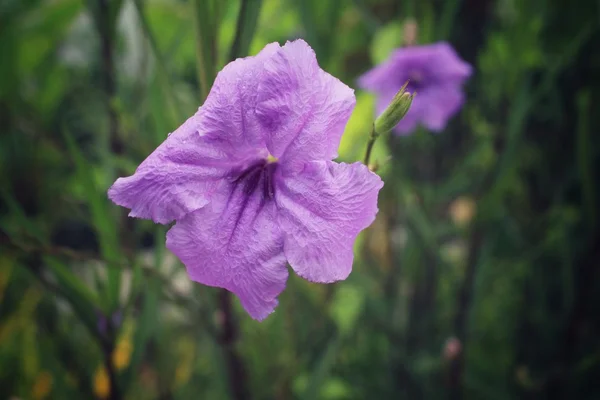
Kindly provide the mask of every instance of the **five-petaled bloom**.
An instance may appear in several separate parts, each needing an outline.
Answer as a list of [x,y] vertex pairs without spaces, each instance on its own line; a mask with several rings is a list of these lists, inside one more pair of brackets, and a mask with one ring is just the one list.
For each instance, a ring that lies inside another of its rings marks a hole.
[[472,72],[471,66],[462,60],[448,43],[441,42],[435,44],[420,46],[411,46],[398,49],[391,54],[387,61],[369,71],[360,77],[358,81],[360,87],[378,94],[376,110],[380,115],[390,103],[396,93],[406,81],[410,81],[407,90],[410,94],[416,91],[417,95],[414,100],[409,111],[396,127],[395,131],[400,134],[410,134],[420,122],[432,131],[439,132],[444,128],[449,118],[460,110],[464,100],[462,85]]
[[261,320],[273,311],[288,278],[287,261],[297,274],[309,281],[327,283],[345,279],[351,271],[353,259],[353,244],[359,232],[371,224],[377,212],[377,196],[383,184],[380,178],[361,163],[348,164],[333,162],[345,126],[355,104],[354,91],[321,69],[311,48],[301,39],[281,47],[276,43],[269,44],[256,56],[239,59],[227,65],[218,75],[207,99],[197,112],[175,131],[140,165],[132,176],[118,179],[109,190],[109,197],[116,203],[131,209],[130,216],[151,219],[159,223],[177,222],[167,234],[167,247],[183,261],[192,280],[208,285],[224,288],[236,294],[247,311],[253,318]]

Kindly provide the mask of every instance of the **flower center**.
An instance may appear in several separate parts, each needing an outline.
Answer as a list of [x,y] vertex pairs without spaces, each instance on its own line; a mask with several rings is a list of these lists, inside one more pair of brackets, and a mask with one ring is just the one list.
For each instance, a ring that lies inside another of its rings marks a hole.
[[420,89],[424,86],[424,79],[423,75],[420,71],[416,70],[413,70],[409,75],[409,83],[407,89],[408,92],[411,93]]
[[237,185],[241,185],[245,194],[249,196],[258,191],[265,199],[273,199],[275,191],[274,180],[274,174],[278,165],[275,158],[269,156],[269,158],[257,161],[235,176],[233,183]]

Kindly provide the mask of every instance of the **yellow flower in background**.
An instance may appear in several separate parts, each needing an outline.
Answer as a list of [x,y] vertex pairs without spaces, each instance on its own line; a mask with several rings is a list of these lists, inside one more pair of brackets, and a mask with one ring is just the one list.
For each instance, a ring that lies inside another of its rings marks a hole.
[[193,371],[193,364],[195,359],[196,347],[194,341],[187,337],[183,337],[179,342],[177,351],[179,355],[180,362],[175,371],[174,386],[177,387],[184,385],[189,381]]
[[36,400],[41,400],[46,398],[50,393],[52,389],[53,381],[52,375],[46,371],[41,371],[37,376],[32,388],[32,398]]
[[0,256],[0,302],[2,301],[4,294],[6,288],[10,279],[14,263],[12,259],[7,256]]
[[183,385],[187,383],[191,376],[192,371],[190,363],[185,362],[177,366],[175,373],[175,387],[178,387]]
[[95,372],[94,379],[93,383],[94,385],[93,389],[96,396],[101,399],[105,399],[109,397],[111,388],[110,386],[110,382],[107,371],[103,366],[99,366]]
[[129,335],[127,335],[120,340],[119,340],[112,354],[112,362],[115,369],[119,371],[125,368],[129,365],[133,348]]
[[450,205],[450,209],[449,211],[451,218],[456,225],[463,226],[467,225],[472,219],[475,214],[476,210],[476,203],[472,198],[463,196],[458,198]]

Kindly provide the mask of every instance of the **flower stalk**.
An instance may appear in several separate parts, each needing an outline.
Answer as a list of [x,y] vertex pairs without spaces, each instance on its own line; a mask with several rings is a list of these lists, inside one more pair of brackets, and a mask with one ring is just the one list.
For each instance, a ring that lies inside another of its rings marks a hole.
[[376,140],[379,135],[377,134],[375,130],[375,126],[373,124],[367,145],[367,147],[365,155],[363,162],[365,165],[369,166],[370,159],[373,147]]
[[225,289],[220,289],[218,296],[218,306],[221,318],[221,324],[220,335],[218,339],[224,353],[230,384],[230,388],[233,399],[238,400],[250,399],[246,377],[247,377],[243,361],[235,347],[238,338],[239,332],[232,307],[231,293]]
[[379,136],[386,134],[393,130],[408,112],[416,93],[410,93],[406,91],[409,82],[407,81],[396,94],[390,104],[375,121],[372,127],[363,163],[368,166],[369,166],[370,159],[373,147],[375,142]]

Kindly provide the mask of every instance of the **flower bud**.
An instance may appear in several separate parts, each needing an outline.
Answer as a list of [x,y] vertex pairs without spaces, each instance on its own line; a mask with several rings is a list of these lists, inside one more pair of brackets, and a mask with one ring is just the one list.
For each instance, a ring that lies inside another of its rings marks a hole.
[[391,103],[375,121],[374,127],[376,135],[381,135],[391,131],[402,119],[408,112],[416,93],[409,93],[405,91],[409,82],[406,82],[394,97]]
[[414,19],[410,18],[405,21],[403,28],[403,40],[405,46],[410,46],[415,44],[417,40],[418,32],[418,24]]

